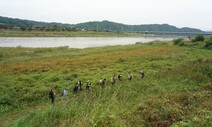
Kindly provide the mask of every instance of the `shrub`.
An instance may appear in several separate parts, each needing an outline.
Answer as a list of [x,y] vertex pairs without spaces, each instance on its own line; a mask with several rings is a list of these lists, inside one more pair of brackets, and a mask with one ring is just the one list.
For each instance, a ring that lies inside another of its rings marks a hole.
[[182,38],[177,38],[179,39],[174,39],[173,41],[175,45],[179,44],[181,42],[185,40]]
[[204,47],[208,49],[212,49],[212,39],[208,41],[207,41]]
[[203,35],[199,35],[195,37],[196,38],[191,41],[195,42],[201,42],[205,40],[205,39]]

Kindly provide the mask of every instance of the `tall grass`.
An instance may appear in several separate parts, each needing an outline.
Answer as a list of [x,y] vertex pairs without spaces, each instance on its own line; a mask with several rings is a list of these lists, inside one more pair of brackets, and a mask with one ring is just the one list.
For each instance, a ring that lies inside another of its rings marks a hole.
[[[97,126],[175,126],[210,126],[212,102],[211,90],[212,72],[211,50],[197,47],[181,47],[166,43],[153,42],[152,44],[139,44],[127,46],[115,46],[99,48],[77,49],[69,49],[65,47],[59,48],[34,49],[22,48],[0,48],[0,52],[3,53],[0,63],[0,86],[1,90],[0,95],[0,122],[0,126],[12,126],[16,127],[21,126],[77,126]],[[82,80],[84,91],[79,91],[76,95],[72,91],[74,86],[78,80]],[[115,74],[122,74],[122,81],[117,81],[115,85],[111,85],[110,78]],[[48,92],[52,87],[56,95],[55,103],[53,106],[48,97]],[[61,93],[64,88],[68,88],[68,94],[67,99],[61,98]],[[102,78],[106,78],[106,86],[101,88],[98,82]],[[90,91],[86,91],[85,86],[88,79],[92,83]],[[131,82],[127,78],[127,74],[130,70],[134,76]],[[139,73],[143,69],[145,73],[145,78],[141,79]]]

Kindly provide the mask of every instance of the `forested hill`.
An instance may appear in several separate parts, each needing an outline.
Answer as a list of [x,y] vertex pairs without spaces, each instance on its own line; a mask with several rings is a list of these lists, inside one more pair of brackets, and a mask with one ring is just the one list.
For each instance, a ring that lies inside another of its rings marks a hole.
[[45,22],[34,21],[30,20],[20,19],[16,18],[12,18],[4,17],[0,16],[0,24],[12,25],[15,26],[22,27],[37,26],[53,27],[54,26],[63,27],[61,28],[73,27],[73,25],[69,24],[58,23],[54,22],[49,23]]
[[174,32],[203,32],[199,29],[190,28],[186,27],[182,28],[178,28],[174,26],[166,24],[155,24],[137,25],[127,25],[119,23],[112,22],[108,21],[103,21],[99,22],[95,21],[93,22],[89,22],[76,24],[75,27],[79,28],[88,29],[106,30],[117,31],[135,31],[133,32],[140,31],[157,31]]
[[75,24],[69,24],[57,23],[53,22],[51,23],[34,21],[30,20],[26,20],[13,18],[4,17],[0,16],[0,25],[8,25],[20,27],[33,27],[38,26],[51,27],[66,28],[76,28],[89,30],[106,31],[123,31],[128,32],[147,31],[156,31],[175,32],[203,32],[199,29],[189,28],[188,27],[180,28],[166,24],[157,24],[139,25],[129,25],[107,21],[106,20],[104,21],[98,22],[96,21],[83,23]]

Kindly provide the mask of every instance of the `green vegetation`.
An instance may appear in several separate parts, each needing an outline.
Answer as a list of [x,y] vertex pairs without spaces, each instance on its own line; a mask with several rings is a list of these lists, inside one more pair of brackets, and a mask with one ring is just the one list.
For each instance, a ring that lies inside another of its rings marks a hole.
[[205,48],[210,49],[212,49],[212,37],[211,37],[206,41]]
[[72,25],[68,24],[57,23],[53,22],[52,23],[42,22],[28,20],[13,18],[4,17],[0,16],[0,26],[5,26],[2,24],[6,24],[10,26],[14,26],[18,27],[17,26],[21,27],[32,26],[41,26],[52,27],[56,26],[65,28],[72,27]]
[[174,26],[167,24],[157,24],[135,25],[127,25],[119,23],[112,22],[105,20],[106,21],[96,22],[98,21],[92,22],[80,23],[75,25],[76,28],[79,28],[91,30],[96,30],[98,27],[98,30],[121,31],[148,31],[158,31],[175,32],[202,32],[201,30],[192,28],[178,28]]
[[[94,126],[98,127],[103,126],[105,127],[110,126],[149,126],[153,127],[157,126],[186,127],[211,127],[212,115],[212,55],[212,51],[204,48],[205,43],[198,43],[192,46],[192,42],[188,42],[188,45],[182,46],[175,45],[171,42],[152,42],[150,43],[138,43],[134,45],[122,46],[114,46],[97,48],[77,49],[69,49],[68,47],[48,48],[0,48],[0,126],[27,127],[31,126],[35,127],[46,126],[71,126],[84,127]],[[87,80],[91,81],[92,85],[90,93],[85,90],[81,91],[77,94],[73,94],[72,90],[75,84],[78,80],[82,80],[84,88]],[[56,94],[56,102],[53,107],[48,97],[48,92],[52,87]],[[115,74],[122,74],[123,81],[119,81],[113,86],[110,82],[110,78]],[[98,82],[100,78],[107,78],[105,89],[99,87]],[[60,95],[64,88],[68,88],[68,99],[64,100]],[[127,80],[127,71],[131,71],[133,75],[132,81]],[[139,73],[143,69],[145,73],[145,78],[141,79]]]
[[107,21],[107,20],[99,22],[98,21],[75,24],[72,24],[52,23],[41,22],[26,20],[10,18],[0,16],[0,29],[7,29],[11,30],[12,29],[25,31],[28,30],[50,31],[77,31],[86,30],[90,31],[107,32],[124,32],[135,31],[133,32],[140,31],[156,31],[175,32],[204,32],[198,29],[190,28],[186,27],[182,28],[177,28],[177,27],[166,24],[160,24],[140,25],[126,25],[124,24]]
[[205,38],[204,37],[203,35],[199,35],[197,36],[191,41],[196,42],[203,42]]
[[129,37],[144,36],[143,34],[135,33],[131,33],[113,32],[97,32],[89,31],[85,32],[81,31],[29,31],[11,30],[0,30],[0,37]]
[[182,42],[185,41],[183,38],[177,38],[179,39],[174,39],[173,41],[175,45],[182,45]]

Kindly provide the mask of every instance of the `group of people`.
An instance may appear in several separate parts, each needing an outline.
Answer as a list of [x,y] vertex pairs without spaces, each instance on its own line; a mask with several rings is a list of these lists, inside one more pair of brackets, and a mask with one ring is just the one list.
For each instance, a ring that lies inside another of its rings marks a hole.
[[[74,87],[73,92],[76,93],[78,92],[78,90],[82,91],[83,89],[82,88],[83,82],[80,80],[79,80]],[[86,86],[86,90],[90,90],[91,84],[91,83],[88,79]]]
[[[83,82],[80,80],[79,80],[74,87],[73,92],[76,93],[77,93],[79,89],[81,91],[84,89],[82,88]],[[52,104],[54,103],[55,95],[54,91],[53,90],[52,88],[49,93],[49,97],[51,100]],[[106,83],[106,79],[101,78],[99,81],[99,86],[103,88],[104,88]],[[91,88],[91,82],[88,80],[86,84],[86,89],[88,92]],[[111,83],[113,86],[116,82],[116,75],[113,75],[111,78]],[[63,96],[66,100],[67,92],[67,88],[66,88],[62,91],[61,96]],[[128,72],[128,80],[130,80],[131,81],[133,77],[132,73],[130,72]],[[142,72],[141,70],[140,75],[142,79],[143,79],[145,75],[143,70]],[[118,76],[118,80],[121,81],[122,81],[122,76],[120,73]]]

